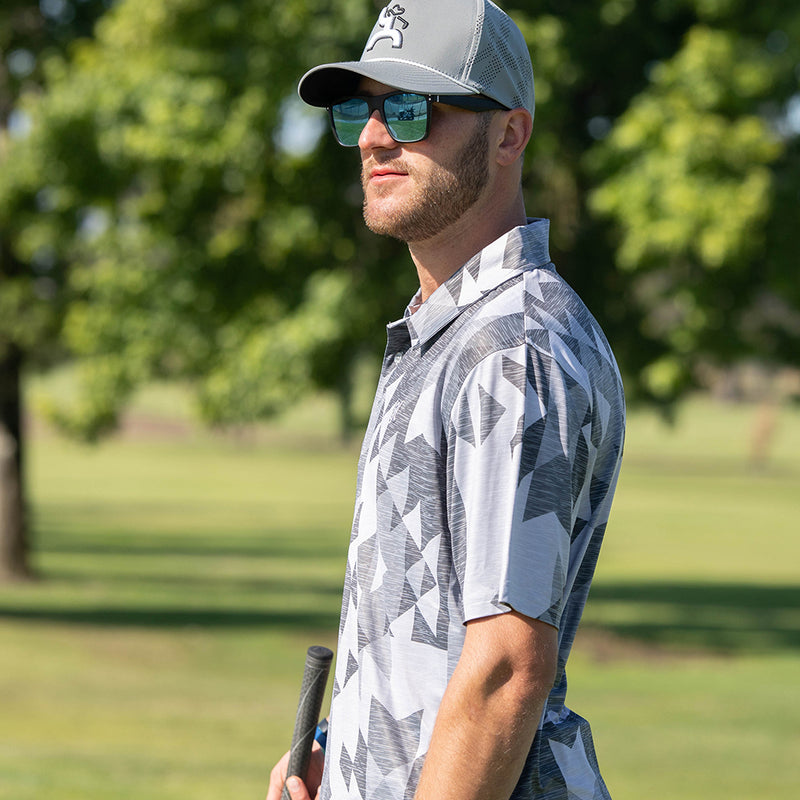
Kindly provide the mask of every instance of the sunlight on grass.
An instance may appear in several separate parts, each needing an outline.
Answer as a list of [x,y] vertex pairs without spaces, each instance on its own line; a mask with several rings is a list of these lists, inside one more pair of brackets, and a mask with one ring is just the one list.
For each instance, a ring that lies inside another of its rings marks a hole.
[[[333,399],[317,397],[277,423],[221,434],[191,429],[178,391],[154,386],[139,398],[124,432],[94,448],[67,442],[37,423],[28,460],[38,567],[44,580],[32,585],[0,588],[0,800],[143,798],[158,800],[264,796],[269,768],[289,742],[305,648],[318,643],[334,647],[355,481],[357,448],[339,445]],[[673,430],[646,413],[632,413],[623,476],[587,611],[571,663],[569,704],[592,721],[601,764],[615,800],[793,798],[800,778],[796,755],[800,747],[800,601],[796,587],[800,548],[795,534],[800,476],[800,413],[786,409],[769,467],[756,472],[747,466],[747,431],[752,409],[697,400],[688,404]]]
[[629,427],[622,475],[598,571],[603,579],[656,578],[673,575],[706,581],[728,580],[797,582],[800,542],[795,535],[795,520],[800,507],[800,410],[785,408],[769,466],[761,471],[748,466],[748,438],[754,412],[753,407],[692,401],[682,411],[678,428],[667,427],[652,413],[634,414]]

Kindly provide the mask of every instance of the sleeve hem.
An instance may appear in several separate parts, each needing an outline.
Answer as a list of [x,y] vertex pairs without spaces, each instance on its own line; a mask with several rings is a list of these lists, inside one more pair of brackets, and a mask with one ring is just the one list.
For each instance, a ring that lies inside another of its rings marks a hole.
[[560,627],[561,619],[555,619],[551,609],[546,609],[538,613],[528,613],[522,608],[517,608],[507,601],[496,600],[494,601],[478,601],[465,606],[462,623],[464,625],[473,620],[504,614],[513,611],[530,618],[550,625],[558,630]]

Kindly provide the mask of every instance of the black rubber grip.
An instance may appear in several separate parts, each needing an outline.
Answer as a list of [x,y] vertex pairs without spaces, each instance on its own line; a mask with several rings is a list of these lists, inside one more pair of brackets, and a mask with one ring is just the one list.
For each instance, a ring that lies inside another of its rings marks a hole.
[[[319,718],[329,672],[334,652],[322,646],[310,646],[307,652],[303,679],[292,741],[287,776],[295,775],[306,781],[311,751]],[[284,784],[281,800],[291,800],[288,790]]]

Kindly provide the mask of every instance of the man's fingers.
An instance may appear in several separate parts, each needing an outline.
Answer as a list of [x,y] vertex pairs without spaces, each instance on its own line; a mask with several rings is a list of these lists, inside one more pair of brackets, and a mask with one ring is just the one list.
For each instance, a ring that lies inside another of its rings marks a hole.
[[[292,800],[311,800],[311,791],[316,798],[319,794],[319,786],[321,782],[324,760],[324,752],[318,743],[314,742],[309,767],[309,773],[307,777],[311,790],[296,776],[290,776],[286,781],[286,785]],[[269,787],[266,800],[281,800],[290,755],[287,751],[271,771]]]
[[288,751],[273,768],[270,775],[270,781],[266,800],[280,800],[283,788],[289,757]]
[[299,777],[295,776],[290,776],[286,782],[286,786],[291,796],[292,800],[310,800],[310,797],[305,785]]

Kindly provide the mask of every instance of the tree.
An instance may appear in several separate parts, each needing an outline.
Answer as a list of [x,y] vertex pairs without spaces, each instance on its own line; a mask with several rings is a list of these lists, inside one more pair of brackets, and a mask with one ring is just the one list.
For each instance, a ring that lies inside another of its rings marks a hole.
[[[416,285],[404,246],[369,234],[361,224],[358,160],[319,132],[324,116],[303,112],[294,94],[297,80],[309,66],[358,54],[381,4],[370,0],[240,0],[122,0],[100,20],[95,36],[46,61],[46,91],[28,94],[14,107],[28,122],[13,140],[5,136],[0,198],[5,260],[25,265],[25,280],[3,282],[4,326],[25,331],[24,357],[54,337],[82,366],[84,393],[70,408],[55,407],[51,413],[74,433],[94,439],[112,428],[132,388],[157,376],[171,376],[193,383],[204,419],[215,424],[252,420],[277,411],[312,387],[336,388],[346,400],[354,358],[365,347],[381,348],[383,324],[397,315]],[[700,363],[754,353],[797,362],[796,283],[790,270],[795,201],[800,183],[797,134],[786,113],[797,94],[798,13],[790,0],[752,8],[738,0],[558,0],[511,0],[506,4],[532,46],[538,110],[524,175],[528,210],[553,219],[553,254],[560,270],[587,300],[614,342],[630,398],[671,404],[689,387]]]
[[555,261],[602,321],[621,361],[629,400],[656,403],[668,412],[712,365],[723,367],[746,357],[770,358],[778,363],[798,365],[798,299],[792,242],[798,187],[798,77],[800,18],[796,4],[786,1],[759,6],[731,0],[623,0],[590,4],[525,3],[537,85],[537,117],[527,175],[528,207],[553,218]]
[[[22,431],[21,371],[24,363],[50,357],[62,307],[58,295],[62,276],[43,252],[39,261],[26,262],[12,245],[14,224],[8,220],[0,229],[0,578],[23,579],[32,577],[27,555],[29,547],[24,491],[24,445]],[[74,38],[90,34],[93,20],[106,8],[102,0],[86,0],[80,3],[57,0],[42,3],[8,0],[0,11],[0,142],[0,167],[5,172],[8,168],[9,136],[23,134],[28,122],[17,106],[18,97],[25,92],[37,91],[41,83],[43,62],[50,54],[64,51]]]
[[628,284],[627,294],[640,316],[638,333],[652,345],[639,370],[641,389],[655,399],[671,402],[696,380],[700,367],[734,364],[752,356],[778,364],[798,364],[800,351],[800,290],[794,276],[795,249],[791,231],[796,223],[800,140],[800,125],[786,114],[799,100],[796,71],[800,53],[797,47],[800,19],[796,6],[742,13],[738,3],[695,3],[705,18],[689,27],[676,54],[649,67],[647,86],[633,98],[604,141],[594,148],[587,161],[603,179],[590,195],[592,211],[615,221],[616,261]]
[[[27,94],[16,107],[28,122],[24,135],[5,139],[7,154],[0,183],[0,210],[15,260],[35,266],[46,280],[47,297],[38,302],[48,328],[81,364],[84,391],[72,407],[53,406],[52,415],[72,432],[93,440],[114,427],[120,408],[135,386],[163,374],[194,382],[203,417],[211,423],[251,420],[280,409],[312,385],[332,387],[348,397],[350,369],[365,332],[396,300],[401,271],[389,266],[403,248],[353,230],[359,214],[357,159],[344,159],[327,138],[320,148],[327,170],[303,153],[298,138],[311,122],[291,131],[285,123],[298,113],[295,89],[298,76],[317,58],[346,58],[356,47],[376,9],[367,3],[306,1],[270,5],[257,1],[222,4],[205,0],[121,2],[99,22],[94,40],[77,42],[67,57],[51,57],[45,64],[47,92]],[[6,282],[2,291],[11,324],[24,326],[32,342],[52,341],[32,328],[30,311]],[[24,297],[33,297],[36,280],[26,280]]]

